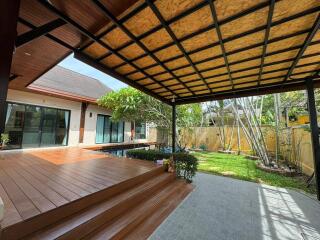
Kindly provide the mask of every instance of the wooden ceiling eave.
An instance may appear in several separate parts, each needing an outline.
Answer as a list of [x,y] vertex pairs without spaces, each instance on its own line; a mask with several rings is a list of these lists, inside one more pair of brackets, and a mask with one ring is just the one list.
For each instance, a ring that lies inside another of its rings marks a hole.
[[[45,34],[45,32],[33,38],[29,36],[23,36],[28,38],[21,43],[17,48],[12,60],[11,75],[16,77],[11,79],[9,87],[13,89],[29,91],[27,87],[34,81],[44,74],[70,54],[88,39],[82,34],[71,26],[67,24],[61,24],[61,19],[41,5],[40,1],[34,0],[21,0],[20,6],[18,28],[18,38],[29,32],[29,34],[37,34],[30,31],[40,29],[48,24],[52,29]],[[127,0],[123,1],[108,1],[113,13],[120,14],[133,4],[137,0]],[[89,1],[60,1],[53,1],[62,7],[66,7],[66,4],[70,4],[69,10],[71,6],[76,12],[80,10],[75,8],[74,4],[78,4],[78,8],[83,8],[83,4]],[[106,23],[103,18],[98,24],[93,15],[91,26],[87,25],[92,32],[99,31],[102,26]]]

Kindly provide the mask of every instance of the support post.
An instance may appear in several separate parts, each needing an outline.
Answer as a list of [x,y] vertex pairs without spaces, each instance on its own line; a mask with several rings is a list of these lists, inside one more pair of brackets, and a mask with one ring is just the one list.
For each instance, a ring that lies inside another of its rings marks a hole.
[[6,112],[7,111],[6,102],[8,89],[10,74],[10,70],[14,48],[14,45],[17,34],[17,24],[20,2],[20,0],[0,0],[0,44],[1,48],[0,55],[0,134],[4,132],[5,128]]
[[317,194],[317,198],[320,202],[320,155],[319,134],[319,129],[317,119],[317,112],[315,102],[314,88],[314,84],[312,79],[307,79],[306,82],[307,86],[308,100],[308,106],[310,123],[311,133],[311,138],[312,146],[314,161],[314,170],[316,185]]
[[176,106],[174,103],[172,106],[172,152],[174,153],[176,150]]
[[88,105],[88,103],[84,102],[82,102],[81,107],[80,125],[79,134],[79,143],[83,143],[84,137],[85,121],[86,116],[86,112]]

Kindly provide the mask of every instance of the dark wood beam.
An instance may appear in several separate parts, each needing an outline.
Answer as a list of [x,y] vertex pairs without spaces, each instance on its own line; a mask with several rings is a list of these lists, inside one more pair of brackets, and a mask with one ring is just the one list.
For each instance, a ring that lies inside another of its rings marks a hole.
[[82,102],[81,105],[81,113],[80,120],[79,137],[79,143],[83,143],[84,136],[85,122],[86,115],[86,111],[88,107],[88,103],[86,102]]
[[319,133],[319,128],[317,118],[317,111],[315,103],[314,85],[314,81],[312,78],[308,78],[306,82],[307,83],[308,103],[308,107],[310,123],[311,133],[312,147],[314,163],[314,171],[316,183],[317,197],[317,198],[320,202],[320,154]]
[[61,19],[57,19],[41,26],[31,30],[18,36],[16,40],[16,46],[17,48],[31,41],[48,33],[53,30],[62,26],[66,24],[66,22]]
[[0,0],[0,44],[1,48],[0,55],[0,134],[4,132],[5,128],[5,124],[6,116],[7,106],[6,102],[8,89],[10,76],[10,72],[12,57],[14,50],[14,43],[16,38],[17,32],[16,30],[20,4],[20,0]]

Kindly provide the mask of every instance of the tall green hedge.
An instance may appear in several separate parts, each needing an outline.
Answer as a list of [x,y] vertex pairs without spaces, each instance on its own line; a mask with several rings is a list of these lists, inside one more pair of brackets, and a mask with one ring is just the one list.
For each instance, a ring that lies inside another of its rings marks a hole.
[[[186,153],[174,153],[173,155],[175,166],[177,178],[178,177],[184,178],[187,182],[192,182],[192,178],[193,178],[197,170],[198,163],[198,159],[194,156],[190,154]],[[171,153],[165,153],[155,150],[150,150],[138,149],[136,150],[128,150],[127,153],[127,157],[145,160],[154,161],[164,159],[169,159],[172,155]]]

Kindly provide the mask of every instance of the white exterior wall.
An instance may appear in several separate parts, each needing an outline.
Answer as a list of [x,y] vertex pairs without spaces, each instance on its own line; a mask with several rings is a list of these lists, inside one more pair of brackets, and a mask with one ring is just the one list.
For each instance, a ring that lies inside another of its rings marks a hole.
[[[79,131],[80,127],[81,107],[81,103],[79,102],[38,94],[15,90],[9,89],[8,94],[7,101],[40,106],[57,108],[71,111],[69,134],[68,146],[75,146],[79,145]],[[95,145],[96,131],[97,115],[100,114],[107,115],[111,115],[111,111],[93,104],[89,104],[86,112],[85,121],[84,134],[83,145]],[[131,122],[125,122],[124,133],[124,142],[130,142],[131,132]],[[146,139],[134,140],[134,142],[146,142],[148,137]],[[93,115],[90,118],[90,113]],[[148,130],[147,133],[148,136]]]
[[69,133],[68,146],[77,146],[79,141],[80,116],[81,114],[81,103],[73,101],[38,94],[21,91],[9,89],[8,93],[7,100],[8,101],[26,104],[37,105],[46,107],[50,107],[69,110],[71,111],[70,125],[69,129]]

